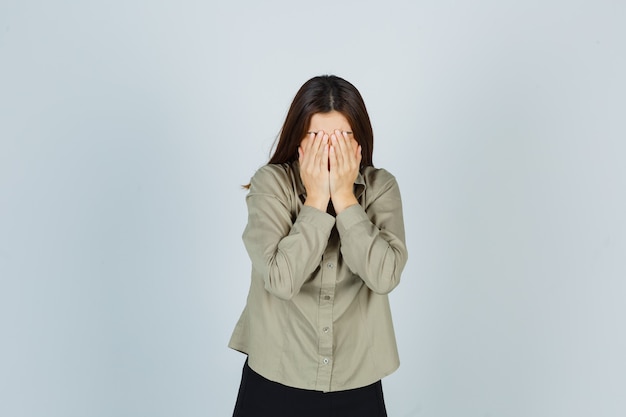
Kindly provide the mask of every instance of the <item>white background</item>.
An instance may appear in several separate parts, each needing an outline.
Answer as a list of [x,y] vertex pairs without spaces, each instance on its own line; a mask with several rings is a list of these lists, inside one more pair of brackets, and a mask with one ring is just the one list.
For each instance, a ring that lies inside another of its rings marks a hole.
[[302,83],[316,74],[335,73],[354,83],[365,98],[375,130],[374,164],[394,172],[402,188],[410,259],[401,284],[391,295],[402,366],[383,382],[390,417],[621,417],[626,415],[626,28],[626,5],[622,0],[566,1],[287,1],[0,1],[0,415],[10,417],[229,416],[232,411],[244,356],[225,347],[248,294],[249,262],[240,238],[246,221],[245,194],[240,188],[266,160],[291,100]]

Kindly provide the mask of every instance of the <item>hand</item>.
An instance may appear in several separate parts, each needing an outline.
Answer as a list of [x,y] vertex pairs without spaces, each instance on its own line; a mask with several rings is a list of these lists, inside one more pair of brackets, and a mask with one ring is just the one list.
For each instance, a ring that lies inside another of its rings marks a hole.
[[320,130],[317,134],[313,133],[308,134],[302,142],[298,149],[300,168],[300,175],[307,193],[305,204],[326,212],[330,198],[329,146],[329,136]]
[[354,138],[349,138],[347,133],[336,130],[330,137],[329,161],[330,163],[330,195],[336,213],[338,214],[350,205],[359,204],[354,194],[354,182],[358,175],[362,157],[361,152],[361,147]]

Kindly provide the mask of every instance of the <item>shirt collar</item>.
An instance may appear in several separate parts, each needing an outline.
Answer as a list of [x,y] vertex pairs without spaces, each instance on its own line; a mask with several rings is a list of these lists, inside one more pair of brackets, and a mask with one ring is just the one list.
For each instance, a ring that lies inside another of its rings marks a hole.
[[[295,160],[291,165],[295,175],[296,185],[296,190],[299,197],[304,201],[306,194],[306,190],[302,182],[300,175],[300,170],[299,161]],[[366,186],[362,173],[359,171],[355,180],[354,185],[354,193],[358,201],[365,190]]]

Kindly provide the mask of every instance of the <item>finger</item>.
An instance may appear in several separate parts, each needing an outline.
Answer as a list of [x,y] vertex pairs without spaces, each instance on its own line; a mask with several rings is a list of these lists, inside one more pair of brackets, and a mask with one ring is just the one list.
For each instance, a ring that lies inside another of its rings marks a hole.
[[321,168],[322,164],[327,160],[327,156],[324,156],[325,149],[328,145],[328,137],[326,134],[318,132],[315,139],[316,143],[315,147],[311,150],[314,152],[314,159],[315,157],[314,163],[316,167]]
[[329,138],[327,134],[324,134],[321,145],[320,154],[320,170],[325,171],[323,170],[328,170],[329,147]]
[[335,145],[331,144],[330,146],[329,144],[329,168],[331,172],[336,172],[338,163],[337,158],[337,154]]
[[337,140],[339,155],[339,162],[344,164],[348,164],[350,162],[350,158],[352,154],[349,143],[347,139],[347,134],[343,133],[345,132],[336,131]]
[[317,138],[318,134],[317,136],[315,132],[311,132],[307,134],[307,138],[304,150],[306,154],[307,153],[315,155],[313,154],[315,153],[310,153],[314,150],[315,146],[315,142]]
[[328,171],[330,168],[329,156],[330,150],[330,146],[328,142],[328,138],[326,136],[326,138],[323,145],[323,151],[320,168],[321,172]]
[[[309,145],[307,150],[310,152],[314,152],[315,150],[316,145],[315,142],[317,139],[317,135],[313,133],[309,137]],[[314,156],[314,153],[313,154]]]
[[343,161],[342,149],[340,143],[339,135],[339,131],[335,130],[331,137],[333,147],[337,164],[338,169],[340,164],[341,165]]
[[324,146],[324,143],[327,143],[328,139],[327,135],[322,131],[318,131],[315,137],[316,146],[315,147],[315,151],[320,153],[322,146]]
[[308,167],[314,158],[315,155],[313,151],[315,144],[315,139],[314,135],[309,135],[301,147],[303,156],[303,161]]
[[346,139],[347,143],[349,143],[350,147],[350,154],[351,160],[357,168],[360,166],[361,158],[361,153],[362,149],[359,143],[354,138],[350,138],[348,134],[344,132]]
[[318,159],[318,153],[320,145],[322,139],[319,134],[314,134],[309,141],[310,143],[306,151],[308,155],[308,159],[311,165],[315,167]]
[[344,131],[345,132],[342,132],[345,142],[347,148],[347,152],[351,158],[356,156],[356,150],[358,146],[358,143],[351,135]]

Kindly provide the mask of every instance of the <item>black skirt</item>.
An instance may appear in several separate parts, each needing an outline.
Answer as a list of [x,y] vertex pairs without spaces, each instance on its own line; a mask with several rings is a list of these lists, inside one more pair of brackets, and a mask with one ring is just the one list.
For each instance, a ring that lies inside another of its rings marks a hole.
[[242,377],[234,412],[232,417],[377,417],[387,417],[384,401],[381,381],[364,387],[349,390],[325,393],[318,391],[300,389],[287,386],[268,380],[251,369],[246,359],[243,370]]

